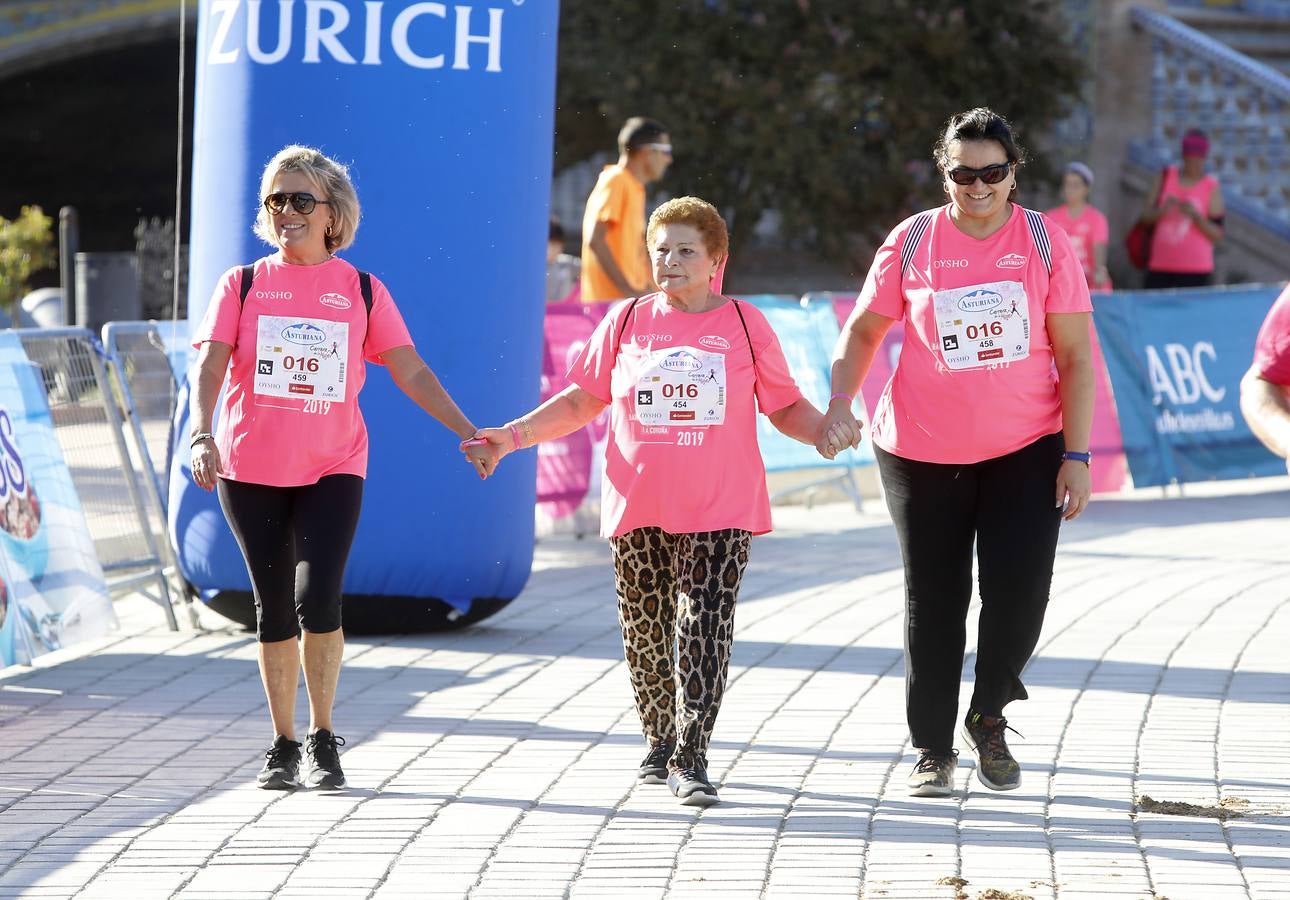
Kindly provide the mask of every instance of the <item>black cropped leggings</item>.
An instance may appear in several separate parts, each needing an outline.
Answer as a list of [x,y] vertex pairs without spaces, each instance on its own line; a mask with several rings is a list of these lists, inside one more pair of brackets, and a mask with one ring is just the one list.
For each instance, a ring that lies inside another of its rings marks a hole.
[[936,464],[901,458],[874,447],[886,496],[901,548],[906,582],[906,708],[913,746],[942,753],[952,748],[966,638],[966,619],[972,595],[973,550],[975,545],[981,602],[972,710],[997,717],[1009,701],[1028,697],[1020,676],[1037,644],[1048,602],[1062,511],[1056,507],[1056,480],[1064,447],[1063,436],[1056,432],[1005,456],[965,465]]
[[352,474],[327,475],[311,486],[280,487],[219,479],[217,496],[241,549],[253,587],[259,642],[275,642],[299,637],[301,628],[312,633],[328,633],[341,628],[341,585],[361,506],[364,479]]

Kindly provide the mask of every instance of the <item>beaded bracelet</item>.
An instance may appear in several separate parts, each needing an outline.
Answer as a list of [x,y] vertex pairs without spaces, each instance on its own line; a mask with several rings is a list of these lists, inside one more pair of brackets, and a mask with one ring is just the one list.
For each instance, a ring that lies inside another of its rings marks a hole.
[[515,423],[511,422],[508,426],[514,442],[514,449],[517,450],[521,449],[522,445],[520,433]]

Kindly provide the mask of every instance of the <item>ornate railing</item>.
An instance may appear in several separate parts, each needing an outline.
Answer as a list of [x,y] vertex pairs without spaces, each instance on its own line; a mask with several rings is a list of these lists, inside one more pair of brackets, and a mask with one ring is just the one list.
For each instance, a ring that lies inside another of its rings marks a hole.
[[1131,161],[1153,168],[1178,160],[1180,137],[1190,127],[1205,129],[1211,140],[1210,167],[1222,183],[1224,199],[1231,210],[1290,240],[1290,79],[1277,70],[1252,59],[1169,16],[1137,6],[1132,13],[1133,22],[1152,37],[1151,136],[1130,146]]

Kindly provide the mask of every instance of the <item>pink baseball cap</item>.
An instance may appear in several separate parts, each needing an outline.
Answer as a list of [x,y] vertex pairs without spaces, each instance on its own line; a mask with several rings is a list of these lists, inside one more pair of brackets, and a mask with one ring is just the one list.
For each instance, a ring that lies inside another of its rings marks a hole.
[[1181,141],[1182,153],[1183,157],[1192,156],[1205,158],[1208,154],[1210,145],[1208,137],[1202,130],[1192,129],[1185,133]]

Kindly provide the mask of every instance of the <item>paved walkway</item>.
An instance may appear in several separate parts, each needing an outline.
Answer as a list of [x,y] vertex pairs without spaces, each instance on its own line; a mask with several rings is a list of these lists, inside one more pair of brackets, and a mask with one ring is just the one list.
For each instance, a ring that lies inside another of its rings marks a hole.
[[[723,803],[703,812],[678,806],[663,786],[637,786],[633,774],[643,750],[623,668],[604,542],[553,538],[538,545],[538,569],[521,599],[482,625],[459,633],[349,642],[338,710],[351,789],[340,794],[263,792],[250,786],[269,736],[252,641],[242,633],[124,632],[79,655],[0,675],[0,897],[159,898],[631,897],[1100,898],[1290,899],[1290,483],[1278,478],[1165,501],[1156,494],[1098,502],[1065,532],[1047,626],[1027,677],[1032,699],[1010,708],[1026,780],[1014,794],[989,793],[962,764],[956,797],[938,800],[907,797],[903,782],[912,761],[902,714],[901,581],[892,529],[876,511],[863,517],[841,507],[776,510],[780,531],[757,542],[741,606],[731,682],[711,753]],[[1146,810],[1147,799],[1198,806],[1199,816]]]

